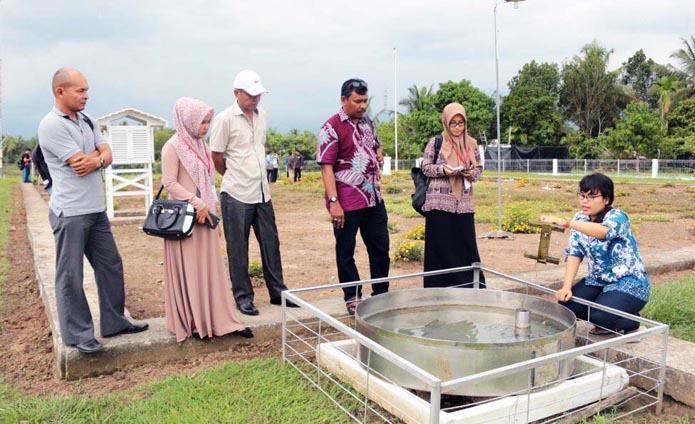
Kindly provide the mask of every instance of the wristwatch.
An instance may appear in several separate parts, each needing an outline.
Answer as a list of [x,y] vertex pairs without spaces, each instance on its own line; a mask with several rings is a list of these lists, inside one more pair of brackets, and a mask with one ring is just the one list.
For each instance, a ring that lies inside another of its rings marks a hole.
[[105,167],[105,162],[103,158],[104,157],[99,156],[100,169],[104,169]]
[[338,197],[336,196],[331,196],[329,199],[330,204],[331,203],[334,203],[338,201]]

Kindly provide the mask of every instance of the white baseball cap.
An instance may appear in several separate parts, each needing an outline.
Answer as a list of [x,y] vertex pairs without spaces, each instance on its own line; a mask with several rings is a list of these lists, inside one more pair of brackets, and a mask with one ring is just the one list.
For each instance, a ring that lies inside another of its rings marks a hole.
[[269,92],[261,84],[260,76],[255,72],[251,70],[241,70],[236,76],[233,83],[234,89],[239,89],[243,90],[250,95],[254,96]]

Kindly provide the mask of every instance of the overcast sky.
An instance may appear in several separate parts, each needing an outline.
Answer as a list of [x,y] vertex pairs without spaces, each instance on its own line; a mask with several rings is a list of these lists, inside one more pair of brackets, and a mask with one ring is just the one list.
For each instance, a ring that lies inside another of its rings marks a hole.
[[[236,71],[248,68],[257,70],[269,91],[260,104],[268,111],[269,125],[284,131],[294,128],[315,131],[339,106],[339,86],[346,78],[359,77],[368,81],[375,112],[383,108],[385,92],[391,109],[394,103],[394,46],[398,52],[398,99],[406,96],[408,86],[466,79],[490,95],[495,91],[493,0],[386,1],[232,0],[221,1],[79,0],[0,0],[0,57],[2,61],[2,127],[4,134],[34,136],[39,122],[54,104],[49,82],[55,70],[64,65],[78,68],[88,77],[91,97],[86,111],[96,118],[129,106],[167,119],[171,126],[174,101],[181,96],[198,97],[220,111],[233,103],[232,82]],[[595,39],[613,51],[609,67],[617,68],[640,48],[658,63],[671,63],[670,54],[683,46],[681,39],[695,34],[695,0],[527,0],[517,8],[501,1],[498,7],[501,92],[523,64],[534,60],[561,63],[577,54],[582,46]]]

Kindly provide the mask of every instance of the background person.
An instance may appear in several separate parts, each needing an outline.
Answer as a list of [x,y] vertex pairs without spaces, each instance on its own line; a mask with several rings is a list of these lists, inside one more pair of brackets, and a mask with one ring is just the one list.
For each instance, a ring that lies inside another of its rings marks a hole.
[[304,162],[304,158],[302,154],[297,150],[296,149],[294,156],[294,182],[296,182],[301,181],[302,169]]
[[[478,181],[482,172],[479,152],[476,140],[468,135],[466,113],[464,107],[458,103],[451,103],[444,108],[442,114],[442,142],[438,157],[434,158],[435,148],[434,136],[426,146],[421,167],[424,175],[430,178],[425,203],[422,208],[425,213],[425,247],[424,270],[428,271],[467,266],[480,261],[476,238],[473,199],[473,183]],[[473,287],[473,270],[451,274],[424,277],[424,287]],[[480,287],[485,287],[485,278],[481,271],[480,276]]]
[[289,182],[292,183],[296,181],[295,176],[295,167],[296,157],[293,152],[289,152],[287,157],[288,175]]
[[[325,192],[326,206],[333,222],[333,230],[336,241],[336,259],[339,281],[345,283],[361,280],[353,257],[358,229],[368,252],[371,278],[387,277],[390,267],[388,221],[385,205],[381,195],[379,167],[383,162],[382,147],[369,118],[365,115],[368,99],[368,83],[359,79],[348,79],[341,87],[341,109],[326,121],[319,131],[316,161],[320,165]],[[361,286],[342,288],[348,314],[354,315],[356,307],[361,301]],[[389,282],[372,284],[372,296],[387,293]]]
[[28,147],[22,155],[20,160],[23,166],[21,169],[22,171],[22,183],[31,183],[31,177],[32,155],[32,151]]
[[77,70],[70,68],[61,68],[54,74],[52,86],[56,106],[41,120],[38,131],[39,142],[54,183],[49,205],[49,221],[54,235],[56,250],[55,294],[62,340],[66,345],[75,347],[81,352],[90,354],[103,350],[103,345],[94,336],[94,326],[88,303],[83,288],[83,260],[85,255],[94,271],[98,293],[100,312],[100,327],[102,336],[107,337],[144,331],[149,327],[147,323],[132,323],[124,315],[125,294],[122,260],[117,248],[105,210],[105,196],[101,170],[111,164],[112,154],[108,143],[104,141],[99,131],[88,123],[89,118],[81,112],[86,106],[89,86],[85,77]]
[[175,104],[174,121],[176,132],[162,148],[162,183],[166,188],[170,199],[188,201],[195,207],[197,223],[190,238],[180,240],[164,240],[164,290],[166,325],[168,331],[176,335],[177,341],[181,342],[196,333],[200,338],[218,336],[233,333],[248,338],[253,337],[252,330],[237,320],[233,311],[233,299],[227,285],[227,276],[219,242],[222,228],[211,229],[206,223],[212,223],[211,213],[216,214],[215,172],[210,152],[204,140],[214,113],[213,109],[198,99],[180,98]]
[[[589,316],[588,307],[573,301],[571,297],[577,297],[635,315],[646,305],[650,296],[650,283],[632,231],[630,221],[626,213],[612,207],[614,199],[614,186],[612,180],[606,175],[596,173],[583,177],[579,184],[578,198],[581,210],[570,220],[551,216],[541,216],[543,222],[564,226],[570,229],[569,247],[563,287],[556,292],[556,298],[583,320],[589,319],[595,326],[589,333],[599,335],[614,332],[627,333],[639,329],[639,322],[592,308]],[[573,285],[580,263],[587,257],[589,275]]]
[[271,152],[266,157],[266,164],[268,183],[274,183],[277,181],[278,169],[279,165],[278,160],[278,156],[276,152]]
[[[236,102],[217,116],[214,122],[210,139],[210,146],[215,167],[223,176],[221,191],[221,200],[229,266],[234,296],[238,308],[245,315],[259,315],[254,303],[254,293],[248,271],[249,259],[248,255],[250,230],[253,229],[260,248],[264,279],[270,296],[270,304],[281,305],[281,292],[287,289],[283,277],[278,234],[265,168],[266,114],[258,105],[263,94],[267,92],[256,72],[249,70],[238,72],[234,80],[234,92]],[[286,302],[287,306],[296,307],[292,302]]]

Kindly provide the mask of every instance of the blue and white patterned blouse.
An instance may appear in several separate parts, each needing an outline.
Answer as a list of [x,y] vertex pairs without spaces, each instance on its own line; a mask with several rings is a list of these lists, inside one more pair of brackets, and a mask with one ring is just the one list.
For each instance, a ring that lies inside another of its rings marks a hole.
[[[566,250],[567,255],[582,258],[587,257],[589,273],[585,281],[586,285],[603,287],[603,292],[619,291],[636,297],[646,302],[650,296],[650,283],[641,257],[638,252],[636,241],[632,233],[629,219],[626,213],[618,209],[611,209],[605,215],[602,225],[609,227],[604,241],[571,229],[569,240],[569,246]],[[590,222],[589,215],[578,212],[572,220]]]

